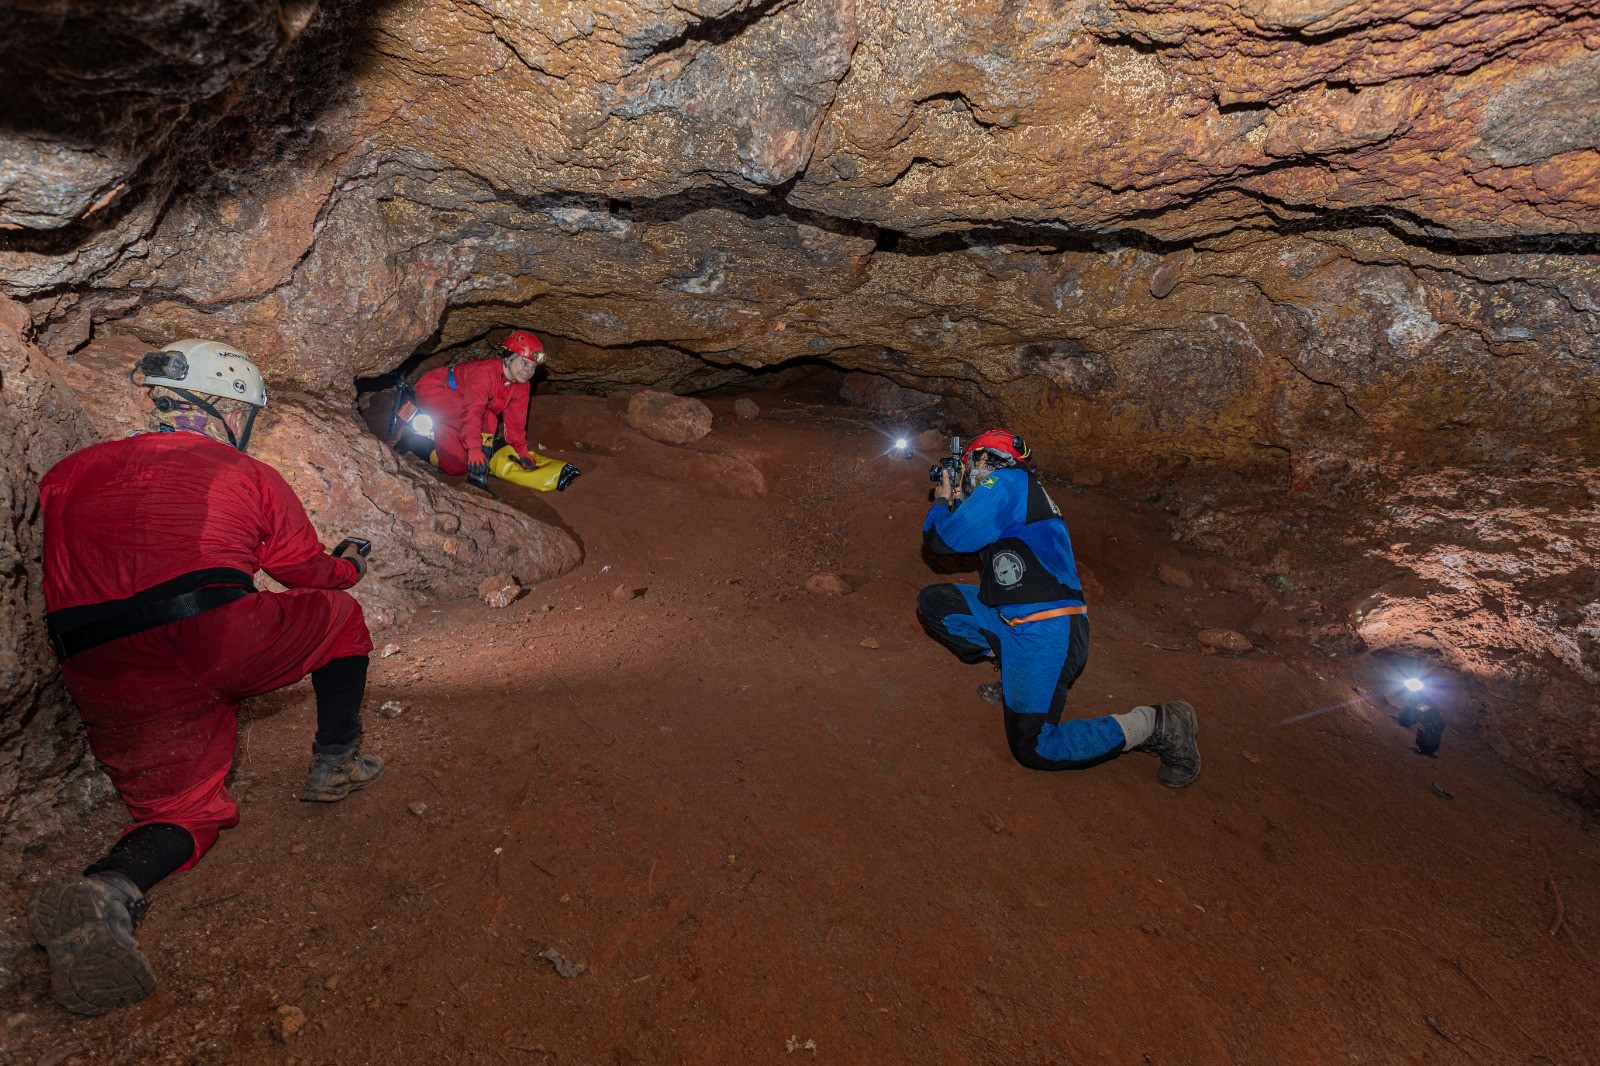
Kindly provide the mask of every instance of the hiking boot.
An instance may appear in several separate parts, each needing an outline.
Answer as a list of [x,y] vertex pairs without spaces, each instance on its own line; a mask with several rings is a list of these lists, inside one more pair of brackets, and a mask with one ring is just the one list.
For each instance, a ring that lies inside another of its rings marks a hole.
[[374,783],[382,774],[382,760],[375,756],[361,754],[355,749],[339,755],[314,754],[312,766],[299,794],[299,800],[311,802],[335,802]]
[[33,898],[27,911],[34,940],[47,952],[53,998],[64,1008],[79,1015],[94,1016],[140,1001],[154,990],[156,978],[132,933],[148,906],[140,890],[119,873],[59,878],[46,884]]
[[1192,783],[1201,771],[1201,759],[1197,745],[1198,726],[1195,711],[1189,703],[1181,701],[1155,705],[1156,716],[1154,728],[1150,737],[1136,749],[1156,755],[1162,760],[1158,778],[1164,786],[1182,788]]
[[985,701],[998,706],[1004,706],[1003,684],[999,682],[992,682],[979,685],[976,693]]

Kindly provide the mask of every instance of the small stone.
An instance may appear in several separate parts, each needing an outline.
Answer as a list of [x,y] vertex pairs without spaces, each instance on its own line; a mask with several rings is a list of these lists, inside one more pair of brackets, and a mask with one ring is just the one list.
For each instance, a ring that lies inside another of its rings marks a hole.
[[860,647],[871,649],[877,649],[881,646],[873,637],[869,637],[860,642]]
[[809,591],[820,595],[839,596],[845,596],[850,594],[852,590],[851,586],[839,575],[831,572],[818,572],[811,575],[805,583],[805,588]]
[[297,842],[289,848],[291,854],[300,854],[306,851],[309,845],[304,842]]
[[1173,291],[1177,284],[1178,278],[1178,264],[1169,260],[1162,263],[1152,274],[1149,284],[1150,294],[1157,299],[1163,299]]
[[522,591],[522,587],[510,573],[500,573],[484,579],[477,587],[478,596],[484,603],[492,608],[501,609],[513,602]]
[[1092,468],[1076,470],[1071,479],[1074,486],[1087,487],[1096,487],[1104,483],[1105,475],[1103,470]]
[[735,414],[739,419],[748,420],[758,417],[760,410],[759,406],[753,401],[746,398],[740,398],[735,401],[734,406]]
[[380,656],[384,659],[400,652],[401,648],[398,644],[388,643],[381,649]]
[[573,962],[553,948],[548,947],[539,953],[539,958],[550,963],[562,978],[574,978],[587,971],[587,965]]
[[1206,629],[1198,632],[1195,637],[1204,648],[1231,653],[1244,653],[1254,650],[1254,645],[1243,635],[1235,631],[1223,629]]
[[1182,588],[1192,588],[1193,580],[1189,573],[1175,566],[1165,563],[1160,563],[1157,569],[1157,578],[1163,585]]
[[419,817],[423,816],[427,812],[428,808],[426,803],[419,801],[409,805],[409,810],[415,815]]
[[336,989],[342,976],[338,974],[331,974],[323,983],[323,987],[327,990],[332,991]]
[[27,1012],[17,1012],[8,1016],[5,1021],[5,1026],[7,1030],[15,1031],[30,1021],[31,1017]]
[[403,714],[407,709],[403,704],[398,701],[392,700],[387,700],[380,707],[380,713],[389,718],[396,718]]
[[307,1017],[304,1011],[296,1006],[285,1004],[278,1007],[277,1015],[272,1027],[273,1035],[281,1042],[286,1043],[300,1031],[306,1023]]

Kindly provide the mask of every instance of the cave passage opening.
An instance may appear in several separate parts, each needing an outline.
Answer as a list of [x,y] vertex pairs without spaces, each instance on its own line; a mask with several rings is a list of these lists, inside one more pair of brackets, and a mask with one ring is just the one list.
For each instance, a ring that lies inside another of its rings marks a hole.
[[[531,383],[530,434],[539,430],[538,398],[561,393],[601,397],[655,390],[693,398],[736,398],[759,394],[779,395],[810,408],[839,407],[860,411],[852,421],[876,428],[892,448],[914,453],[919,436],[926,447],[930,434],[944,435],[952,423],[945,396],[900,383],[886,374],[849,369],[824,356],[798,356],[763,366],[735,359],[723,361],[682,348],[643,341],[626,349],[604,348],[598,366],[580,343],[534,328],[545,344],[546,359]],[[403,385],[412,386],[430,370],[501,356],[500,342],[513,326],[499,326],[461,342],[440,346],[437,333],[388,372],[355,377],[356,411],[371,433],[393,447],[403,432],[397,413]],[[616,358],[618,351],[637,351],[639,359]],[[671,353],[670,362],[662,366],[662,352]]]

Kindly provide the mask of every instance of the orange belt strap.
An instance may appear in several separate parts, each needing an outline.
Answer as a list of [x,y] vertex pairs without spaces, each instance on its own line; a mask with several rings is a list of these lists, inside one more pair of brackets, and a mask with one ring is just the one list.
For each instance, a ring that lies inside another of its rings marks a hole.
[[1002,618],[1008,626],[1015,627],[1027,623],[1065,616],[1078,615],[1083,615],[1087,613],[1087,607],[1083,605],[1077,605],[1052,609],[1014,619]]

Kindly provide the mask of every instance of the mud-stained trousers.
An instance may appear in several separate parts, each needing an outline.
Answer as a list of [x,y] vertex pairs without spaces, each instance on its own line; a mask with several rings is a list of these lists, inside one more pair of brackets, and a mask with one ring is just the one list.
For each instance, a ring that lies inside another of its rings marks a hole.
[[84,722],[91,752],[104,768],[134,819],[126,834],[150,825],[176,825],[194,839],[194,853],[179,869],[194,867],[224,829],[238,825],[238,807],[223,785],[235,754],[239,701],[291,684],[336,659],[367,656],[373,646],[358,602],[345,591],[294,589],[282,593],[257,592],[203,613],[77,653],[62,663],[63,677]]
[[1087,768],[1114,757],[1124,749],[1124,731],[1112,717],[1061,720],[1066,695],[1086,665],[1090,633],[1087,615],[1080,614],[1009,625],[1004,617],[1018,618],[1048,609],[1058,604],[1028,604],[995,609],[979,602],[977,585],[941,584],[924,588],[918,598],[918,614],[926,628],[966,662],[973,663],[993,658],[1000,666],[1006,737],[1015,761],[1028,768],[1049,771]]

